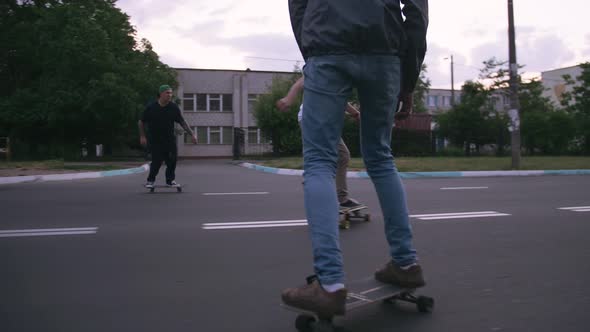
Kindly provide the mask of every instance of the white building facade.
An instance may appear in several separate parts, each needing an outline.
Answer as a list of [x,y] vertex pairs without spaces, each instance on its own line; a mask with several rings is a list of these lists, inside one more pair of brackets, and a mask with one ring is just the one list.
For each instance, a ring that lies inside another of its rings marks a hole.
[[179,86],[175,93],[181,101],[179,106],[187,122],[196,133],[198,140],[198,144],[192,144],[190,137],[180,136],[178,142],[178,149],[179,157],[187,158],[202,157],[231,157],[233,153],[234,132],[235,128],[243,129],[245,144],[245,149],[244,153],[248,154],[248,150],[257,151],[270,150],[270,144],[258,127],[253,116],[253,108],[258,96],[267,93],[274,77],[278,76],[287,78],[294,74],[293,72],[278,72],[196,69],[177,69]]

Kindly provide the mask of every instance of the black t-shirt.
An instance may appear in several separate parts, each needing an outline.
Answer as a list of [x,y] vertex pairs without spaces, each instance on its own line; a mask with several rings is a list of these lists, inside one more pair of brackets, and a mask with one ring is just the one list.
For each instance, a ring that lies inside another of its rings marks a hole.
[[180,109],[175,103],[171,102],[163,107],[156,101],[147,106],[142,116],[141,121],[148,126],[148,139],[151,144],[164,144],[175,143],[174,122],[181,123],[183,122],[183,118]]

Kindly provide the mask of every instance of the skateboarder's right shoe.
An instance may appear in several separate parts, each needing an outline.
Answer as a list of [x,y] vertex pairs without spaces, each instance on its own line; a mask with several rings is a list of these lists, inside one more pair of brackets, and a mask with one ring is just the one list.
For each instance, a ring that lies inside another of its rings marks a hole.
[[350,209],[355,208],[361,206],[363,206],[364,205],[355,200],[350,198],[346,201],[340,204],[340,209]]
[[421,267],[417,264],[413,265],[407,269],[403,269],[399,267],[391,261],[383,267],[375,272],[375,279],[380,282],[397,285],[404,288],[417,288],[425,286],[425,283]]
[[147,181],[145,185],[146,188],[150,189],[154,188],[154,182],[150,181]]
[[285,289],[282,293],[282,299],[285,304],[296,308],[316,313],[319,317],[330,318],[337,315],[344,315],[346,310],[346,303],[347,289],[341,289],[334,292],[329,292],[323,289],[318,280],[316,279],[310,283],[301,287]]

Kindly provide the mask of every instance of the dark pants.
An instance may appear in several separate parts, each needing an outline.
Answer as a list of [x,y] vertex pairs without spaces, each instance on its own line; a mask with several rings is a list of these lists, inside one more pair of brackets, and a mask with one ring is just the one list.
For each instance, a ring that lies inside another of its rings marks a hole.
[[152,160],[150,166],[150,171],[148,176],[147,181],[151,182],[155,182],[156,177],[163,162],[167,163],[166,164],[166,182],[169,183],[175,179],[175,173],[177,158],[177,148],[176,144],[151,144],[151,152]]

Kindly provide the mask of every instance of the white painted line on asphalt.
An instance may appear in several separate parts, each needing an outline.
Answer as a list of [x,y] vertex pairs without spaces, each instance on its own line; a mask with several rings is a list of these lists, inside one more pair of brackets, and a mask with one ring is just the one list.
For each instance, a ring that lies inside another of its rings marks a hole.
[[444,190],[471,190],[484,189],[488,189],[488,187],[486,186],[481,186],[479,187],[444,187],[439,189]]
[[415,218],[430,217],[449,216],[468,215],[481,214],[485,214],[498,213],[495,211],[481,211],[477,212],[466,212],[448,213],[428,214],[411,215],[409,216]]
[[292,223],[270,224],[250,224],[231,226],[203,226],[203,229],[208,230],[212,230],[235,229],[243,229],[262,228],[285,227],[304,226],[308,226],[307,222],[303,222],[305,223]]
[[240,222],[216,223],[207,223],[203,224],[202,228],[208,230],[231,229],[263,228],[278,227],[303,226],[307,226],[307,219],[299,219],[297,220],[289,220],[267,221]]
[[454,216],[434,217],[423,217],[418,219],[423,220],[433,220],[452,219],[457,219],[474,218],[495,217],[506,216],[510,216],[510,214],[498,213],[494,214],[478,214],[470,215]]
[[94,234],[98,231],[98,227],[88,227],[86,228],[64,228],[42,229],[36,229],[14,230],[0,230],[0,238],[5,237],[20,237],[43,236],[72,235],[81,235]]
[[234,193],[203,193],[203,195],[209,196],[213,196],[232,195],[265,195],[270,193],[268,192],[236,192]]
[[578,207],[562,207],[557,209],[564,210],[568,210],[578,212],[589,212],[590,210],[590,206],[582,206]]
[[206,223],[202,225],[204,226],[226,226],[247,225],[254,225],[271,224],[292,223],[307,223],[307,219],[299,219],[297,220],[289,220],[267,221],[262,221],[242,222],[238,222],[216,223]]
[[410,217],[415,218],[422,220],[435,220],[454,219],[477,218],[491,217],[510,216],[510,214],[495,212],[497,211],[481,211],[479,212],[472,212],[450,213],[430,214],[414,215],[410,215]]

